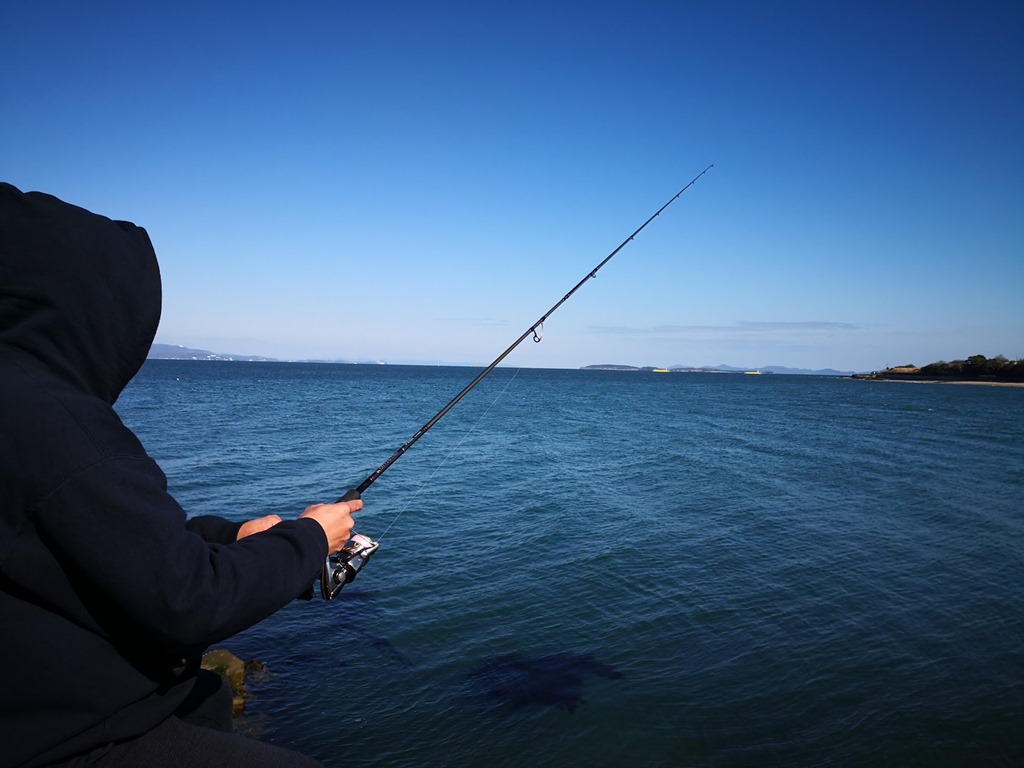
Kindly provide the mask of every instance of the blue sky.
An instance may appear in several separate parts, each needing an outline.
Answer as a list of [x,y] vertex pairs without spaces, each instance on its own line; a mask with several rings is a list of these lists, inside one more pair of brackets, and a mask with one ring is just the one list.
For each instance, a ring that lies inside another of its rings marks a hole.
[[0,178],[148,228],[160,258],[166,297],[158,341],[242,354],[488,364],[654,211],[710,163],[715,166],[549,319],[542,344],[525,341],[505,365],[570,368],[588,364],[784,366],[862,370],[985,354],[1024,358],[1024,6],[1018,2],[434,2],[146,3],[3,2],[0,17],[3,111],[0,123]]

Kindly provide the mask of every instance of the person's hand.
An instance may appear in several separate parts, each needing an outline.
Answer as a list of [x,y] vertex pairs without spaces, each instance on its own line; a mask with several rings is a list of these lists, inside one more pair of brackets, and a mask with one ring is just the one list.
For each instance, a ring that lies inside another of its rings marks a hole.
[[269,515],[264,517],[248,521],[242,524],[236,536],[236,541],[246,537],[266,530],[281,522],[281,518],[277,515]]
[[305,509],[300,518],[311,518],[317,521],[324,530],[328,540],[328,552],[333,553],[339,551],[349,538],[354,524],[351,514],[363,508],[363,501],[356,500],[331,504],[314,504]]

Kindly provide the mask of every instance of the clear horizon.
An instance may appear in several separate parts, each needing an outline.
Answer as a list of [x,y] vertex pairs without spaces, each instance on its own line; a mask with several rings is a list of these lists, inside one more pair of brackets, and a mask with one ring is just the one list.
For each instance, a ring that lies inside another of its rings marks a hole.
[[526,340],[505,362],[520,367],[574,368],[607,360],[631,366],[722,363],[864,371],[978,355],[1024,358],[1024,59],[1024,5],[1013,2],[806,3],[673,3],[394,3],[369,5],[152,3],[119,8],[58,1],[44,4],[6,4],[0,12],[0,59],[5,64],[7,117],[0,125],[0,179],[147,228],[158,252],[165,286],[159,343],[286,359],[492,360],[688,181],[711,163],[712,168],[548,320],[541,344]]

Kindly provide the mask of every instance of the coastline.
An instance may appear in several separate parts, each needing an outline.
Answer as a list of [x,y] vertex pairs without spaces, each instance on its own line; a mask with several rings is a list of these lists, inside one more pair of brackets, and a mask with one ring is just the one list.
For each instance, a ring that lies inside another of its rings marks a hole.
[[955,379],[923,378],[894,377],[863,375],[847,377],[854,380],[863,381],[896,382],[902,383],[923,384],[975,385],[980,386],[1005,387],[1024,387],[1024,382],[1010,382],[975,380]]

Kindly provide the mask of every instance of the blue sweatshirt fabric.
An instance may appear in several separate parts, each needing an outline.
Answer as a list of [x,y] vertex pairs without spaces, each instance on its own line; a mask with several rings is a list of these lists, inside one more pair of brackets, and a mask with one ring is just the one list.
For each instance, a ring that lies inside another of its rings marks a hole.
[[147,231],[130,223],[110,220],[41,193],[23,193],[8,184],[0,184],[0,675],[0,766],[39,766],[140,735],[169,717],[192,689],[202,650],[264,619],[307,589],[317,576],[327,554],[327,538],[318,523],[308,519],[286,521],[265,532],[235,542],[239,524],[214,516],[188,517],[168,491],[164,474],[112,408],[115,400],[143,363],[159,322],[161,291],[157,261]]

